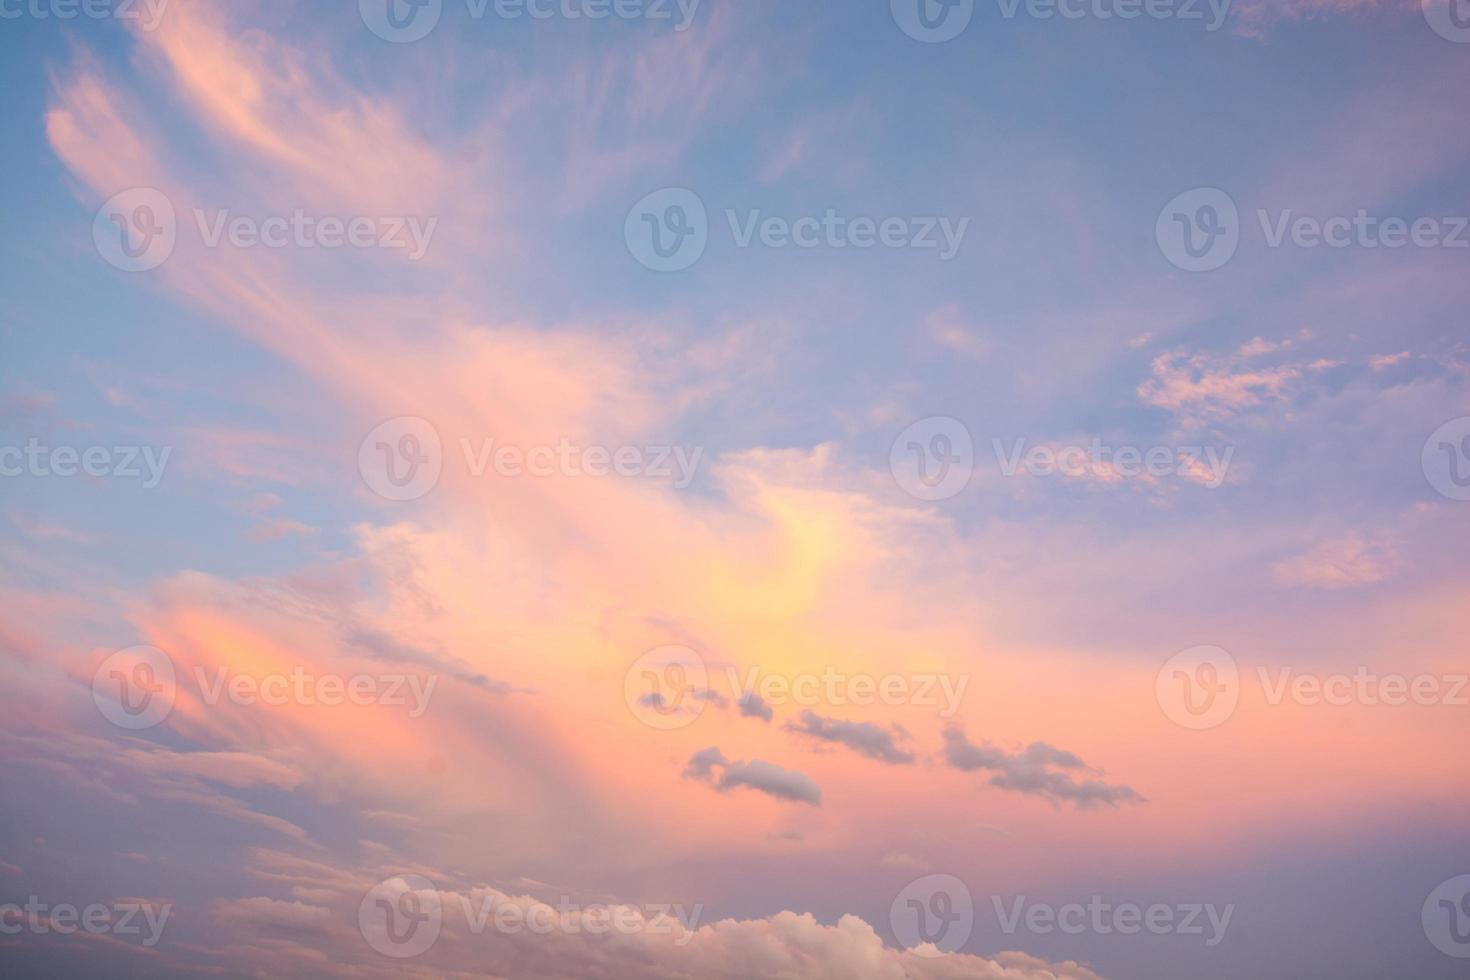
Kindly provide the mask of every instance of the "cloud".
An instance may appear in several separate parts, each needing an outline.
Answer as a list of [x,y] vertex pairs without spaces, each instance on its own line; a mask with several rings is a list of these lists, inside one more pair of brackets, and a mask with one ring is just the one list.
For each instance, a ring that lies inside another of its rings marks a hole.
[[769,722],[773,720],[774,714],[773,710],[760,695],[753,692],[745,692],[738,700],[740,715],[744,717],[757,717]]
[[286,519],[270,519],[258,523],[250,532],[250,540],[260,543],[268,543],[278,541],[292,536],[311,537],[319,533],[319,528],[302,522]]
[[1419,10],[1421,0],[1239,0],[1232,8],[1235,24],[1234,29],[1239,34],[1258,37],[1279,23],[1297,23],[1331,17],[1383,13],[1402,15]]
[[[821,788],[807,776],[761,760],[754,760],[750,762],[728,760],[716,746],[694,753],[684,771],[684,778],[709,782],[717,791],[724,792],[737,787],[746,787],[783,800],[820,806]],[[715,769],[722,770],[716,780]]]
[[859,723],[822,717],[809,710],[804,710],[799,724],[787,724],[785,729],[823,741],[845,745],[864,756],[891,764],[912,764],[915,756],[898,748],[895,743],[895,735],[904,736],[902,729],[897,727],[890,731],[868,722]]
[[1345,589],[1382,582],[1400,569],[1403,564],[1394,547],[1385,541],[1369,539],[1356,531],[1338,538],[1326,541],[1306,553],[1276,562],[1272,568],[1274,577],[1283,584],[1320,589]]
[[218,923],[251,927],[275,927],[306,931],[320,931],[330,920],[332,913],[330,908],[293,901],[282,901],[262,896],[218,902],[213,909],[213,917]]
[[1241,363],[1265,351],[1248,346],[1233,356],[1206,353],[1189,355],[1176,351],[1160,355],[1152,362],[1152,377],[1138,386],[1137,394],[1147,404],[1169,410],[1189,421],[1201,421],[1228,417],[1250,408],[1285,399],[1292,383],[1302,377],[1304,369],[1296,364],[1266,368],[1245,368]]
[[1145,803],[1146,799],[1128,786],[1108,784],[1092,778],[1076,779],[1071,773],[1101,775],[1100,771],[1087,766],[1077,755],[1042,742],[1033,742],[1020,753],[1012,754],[990,745],[977,746],[969,742],[960,727],[950,727],[944,732],[945,759],[952,767],[965,771],[987,770],[993,772],[989,782],[996,787],[1048,799],[1054,802],[1068,801],[1080,808],[1090,808],[1100,804],[1115,806],[1121,803]]

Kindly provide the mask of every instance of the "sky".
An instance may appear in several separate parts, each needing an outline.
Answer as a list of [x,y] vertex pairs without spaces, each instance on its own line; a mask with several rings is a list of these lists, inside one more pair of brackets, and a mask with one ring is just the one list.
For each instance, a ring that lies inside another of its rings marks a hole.
[[1077,980],[1462,978],[1470,957],[1470,368],[1469,4],[1454,0],[857,0],[832,4],[710,0],[0,0],[0,802],[0,961],[7,976],[409,976]]

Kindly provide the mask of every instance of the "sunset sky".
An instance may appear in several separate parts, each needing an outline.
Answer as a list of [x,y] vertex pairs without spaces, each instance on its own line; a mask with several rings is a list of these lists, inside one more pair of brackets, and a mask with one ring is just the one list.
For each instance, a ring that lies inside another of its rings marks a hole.
[[1470,578],[1470,0],[1059,0],[740,0],[0,0],[0,949],[0,975],[61,977],[324,976],[1082,980],[1450,980],[1470,971]]

